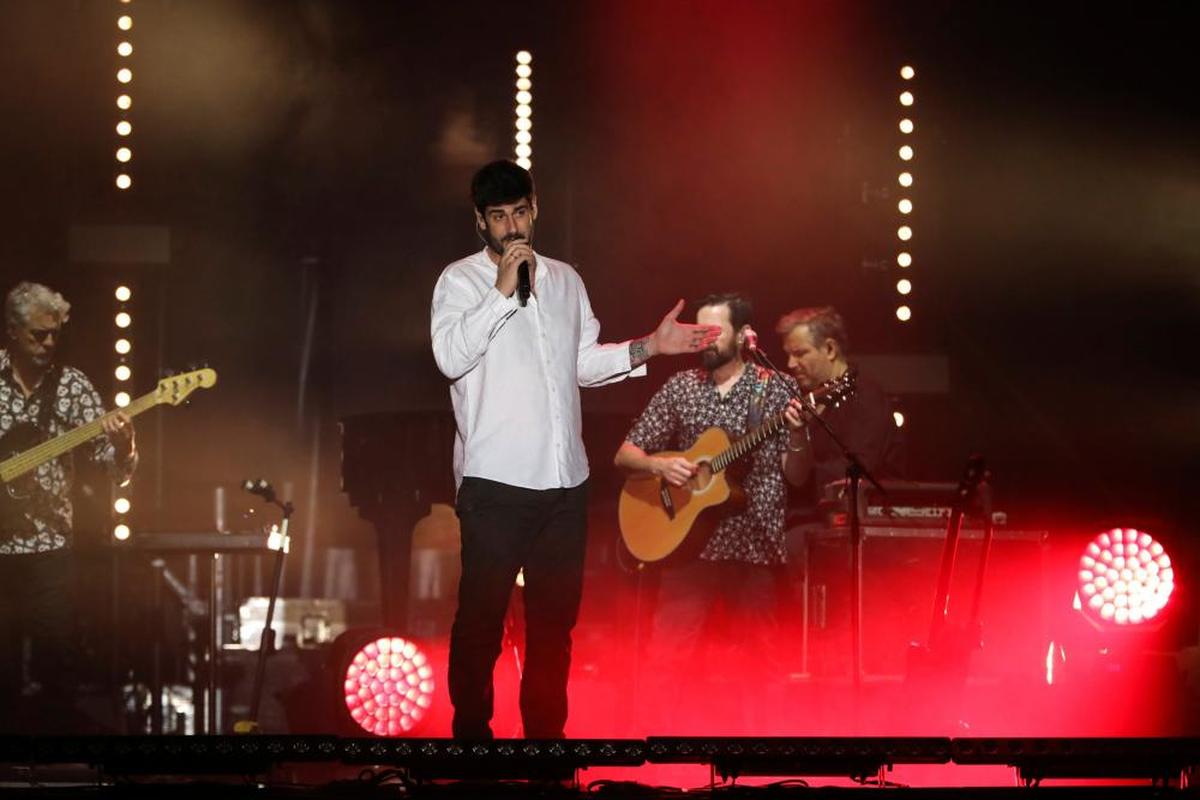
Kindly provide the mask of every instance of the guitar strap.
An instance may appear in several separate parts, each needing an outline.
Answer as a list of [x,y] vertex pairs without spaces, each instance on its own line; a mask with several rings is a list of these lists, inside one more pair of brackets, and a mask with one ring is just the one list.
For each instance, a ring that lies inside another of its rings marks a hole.
[[756,380],[749,407],[747,421],[747,432],[757,429],[763,422],[766,390],[772,377],[772,373],[767,373],[765,379],[761,371],[752,366],[756,373]]
[[55,415],[55,407],[58,386],[61,381],[62,367],[56,364],[51,368],[38,388],[37,393],[41,395],[39,413],[35,425],[42,435],[49,438],[53,435],[50,425],[51,421]]
[[[41,435],[47,440],[55,436],[50,423],[56,417],[61,421],[65,422],[57,413],[55,407],[57,399],[58,388],[64,371],[61,365],[55,364],[51,368],[38,388],[37,392],[42,395],[36,426]],[[73,471],[74,463],[69,453],[64,453],[58,457],[64,468],[69,472]]]

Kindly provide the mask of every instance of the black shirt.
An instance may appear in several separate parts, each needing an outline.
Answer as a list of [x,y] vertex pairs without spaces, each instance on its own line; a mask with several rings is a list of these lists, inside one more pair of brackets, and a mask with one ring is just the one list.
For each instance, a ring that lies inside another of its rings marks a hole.
[[[822,415],[834,432],[859,459],[867,470],[877,479],[900,478],[904,472],[902,441],[895,423],[890,402],[878,384],[860,375],[855,380],[855,392],[843,405],[826,410]],[[824,484],[846,478],[847,460],[820,424],[812,424],[810,428],[814,460],[813,475],[805,485],[791,490],[793,512],[805,514],[814,512],[821,488]]]

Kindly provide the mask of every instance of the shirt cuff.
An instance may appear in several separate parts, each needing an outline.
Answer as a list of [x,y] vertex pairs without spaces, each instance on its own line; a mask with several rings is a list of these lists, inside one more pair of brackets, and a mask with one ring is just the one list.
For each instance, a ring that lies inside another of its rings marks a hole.
[[511,297],[505,297],[498,289],[493,286],[489,291],[487,298],[488,300],[487,307],[497,319],[501,319],[509,315],[517,309],[519,306],[515,291]]

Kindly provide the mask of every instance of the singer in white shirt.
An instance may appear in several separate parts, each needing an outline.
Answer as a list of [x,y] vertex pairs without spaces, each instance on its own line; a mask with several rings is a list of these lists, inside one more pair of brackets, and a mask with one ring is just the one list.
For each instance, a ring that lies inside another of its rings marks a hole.
[[572,631],[579,611],[585,543],[588,466],[582,440],[579,389],[623,380],[656,355],[700,352],[719,336],[719,328],[677,322],[684,303],[680,300],[650,335],[620,344],[599,344],[599,328],[580,275],[566,263],[535,254],[532,245],[538,206],[530,173],[510,161],[496,161],[481,168],[471,181],[476,227],[486,246],[481,252],[448,265],[435,284],[430,332],[435,360],[449,381],[457,427],[454,462],[462,540],[462,574],[450,648],[449,689],[454,708],[453,733],[457,739],[489,739],[493,704],[492,672],[500,650],[504,617],[518,572],[524,570],[526,660],[519,695],[525,737],[564,737]]

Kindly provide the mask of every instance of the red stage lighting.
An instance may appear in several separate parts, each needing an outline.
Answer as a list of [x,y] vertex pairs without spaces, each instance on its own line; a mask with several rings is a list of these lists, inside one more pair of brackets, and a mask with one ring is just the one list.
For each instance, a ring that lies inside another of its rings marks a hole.
[[412,733],[426,717],[432,704],[435,685],[433,669],[426,656],[415,643],[397,636],[382,636],[366,643],[354,655],[345,669],[342,694],[344,706],[355,723],[368,733],[380,736],[403,736]]
[[1149,534],[1133,529],[1115,528],[1097,535],[1087,546],[1079,561],[1076,607],[1092,622],[1100,626],[1135,627],[1155,619],[1168,603],[1174,587],[1174,571],[1169,557],[1162,545]]

